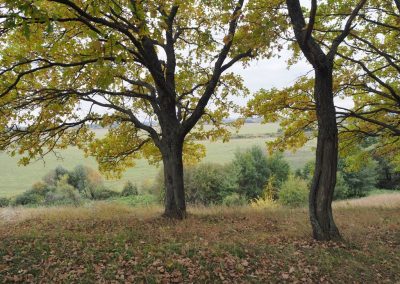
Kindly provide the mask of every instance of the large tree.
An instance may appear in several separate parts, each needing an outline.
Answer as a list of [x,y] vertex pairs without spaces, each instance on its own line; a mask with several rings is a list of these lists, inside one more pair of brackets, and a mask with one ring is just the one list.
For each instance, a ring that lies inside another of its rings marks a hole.
[[[135,159],[144,157],[153,162],[163,160],[166,196],[165,205],[165,216],[184,219],[186,210],[183,180],[183,157],[185,148],[189,158],[201,155],[202,149],[193,144],[194,139],[228,135],[222,122],[234,108],[228,96],[247,93],[240,77],[226,71],[239,61],[245,62],[257,55],[261,57],[269,55],[268,50],[270,40],[278,34],[278,27],[270,24],[276,16],[272,9],[273,1],[260,1],[267,9],[258,9],[253,3],[244,8],[244,0],[227,0],[215,1],[195,0],[183,1],[93,0],[89,1],[71,0],[20,0],[12,1],[0,0],[2,27],[7,33],[0,48],[0,109],[3,113],[0,136],[0,149],[8,149],[11,153],[24,155],[21,160],[23,164],[57,149],[73,145],[83,148],[87,154],[95,156],[102,171],[119,173],[125,168],[133,165]],[[104,138],[95,137],[88,125],[98,124],[109,129]],[[214,124],[214,128],[207,130],[203,127],[195,127],[198,122]]]
[[[293,115],[295,121],[290,130],[296,135],[298,139],[289,140],[289,146],[296,147],[308,140],[305,134],[297,135],[310,124],[316,121],[318,130],[315,169],[309,196],[309,209],[310,219],[313,231],[313,237],[318,240],[328,240],[337,239],[341,237],[334,220],[331,207],[336,180],[338,153],[338,130],[336,120],[336,112],[334,102],[334,81],[333,75],[335,67],[335,61],[339,47],[348,36],[353,28],[358,14],[367,0],[362,0],[352,8],[340,2],[334,4],[330,1],[323,1],[311,0],[307,23],[305,13],[306,9],[302,7],[299,0],[286,0],[287,9],[294,33],[295,50],[300,50],[307,60],[312,65],[314,72],[314,80],[303,79],[300,84],[308,88],[298,88],[299,82],[296,86],[288,88],[282,92],[275,90],[268,92],[277,104],[259,104],[263,99],[258,96],[251,104],[257,113],[261,113],[273,120],[278,118],[279,114],[275,111],[283,104],[289,109],[292,105],[280,94],[286,94],[287,97],[305,97],[310,88],[311,81],[312,106],[306,101],[300,105],[300,112],[313,109],[314,119],[310,122],[301,120]],[[329,27],[329,33],[320,33],[320,27]],[[295,52],[295,57],[299,57],[300,52]],[[328,11],[332,14],[323,13]]]
[[[371,154],[386,156],[390,153],[390,159],[400,164],[400,141],[399,137],[400,123],[399,116],[400,112],[399,95],[399,46],[397,40],[399,29],[399,2],[390,0],[380,1],[370,1],[364,3],[360,2],[356,9],[349,9],[352,1],[345,1],[334,6],[329,5],[325,2],[319,2],[318,11],[314,5],[310,15],[315,14],[313,33],[315,42],[331,57],[332,63],[332,92],[328,92],[336,101],[336,122],[339,132],[339,147],[341,154],[351,160],[352,167],[362,166],[363,162],[369,158]],[[292,86],[281,89],[261,90],[250,103],[251,114],[262,114],[266,121],[279,121],[283,130],[282,135],[269,144],[270,149],[296,149],[302,146],[319,135],[321,117],[318,113],[318,105],[322,102],[315,96],[317,79],[306,75],[296,81]],[[334,53],[329,53],[338,34],[343,35],[349,22],[349,18],[355,17],[357,10],[362,3],[363,5],[353,23],[353,28],[349,30]],[[360,148],[368,137],[373,137],[371,147]],[[300,56],[297,46],[294,46],[294,63]],[[354,102],[351,106],[341,103],[342,98]],[[302,32],[307,30],[305,25]]]
[[[309,197],[309,207],[310,219],[313,230],[313,235],[316,240],[328,240],[340,238],[339,231],[334,221],[331,206],[336,180],[338,153],[338,132],[336,122],[336,115],[334,103],[333,86],[333,74],[334,62],[339,46],[349,34],[353,26],[353,22],[366,0],[361,0],[353,10],[346,22],[343,29],[338,34],[329,44],[324,45],[320,43],[314,38],[313,33],[317,18],[318,5],[316,0],[312,0],[308,24],[306,24],[304,15],[299,0],[286,0],[287,6],[297,43],[305,56],[314,69],[314,97],[316,108],[316,115],[318,123],[318,130],[315,169]],[[319,21],[324,20],[328,20],[319,18]]]

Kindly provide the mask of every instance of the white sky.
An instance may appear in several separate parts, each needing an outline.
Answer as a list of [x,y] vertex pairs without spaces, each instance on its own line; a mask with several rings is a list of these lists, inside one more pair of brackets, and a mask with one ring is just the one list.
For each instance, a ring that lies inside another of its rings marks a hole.
[[[308,74],[312,77],[314,75],[312,67],[305,59],[290,67],[290,69],[287,68],[288,51],[283,51],[280,58],[274,58],[267,60],[253,61],[250,66],[244,69],[241,64],[236,64],[230,71],[240,74],[243,78],[245,84],[252,94],[263,88],[265,89],[289,87],[301,76]],[[343,107],[351,107],[353,104],[351,99],[342,100],[338,98],[335,101],[335,105]],[[245,98],[234,98],[235,102],[244,106],[251,97]]]
[[274,58],[267,60],[253,61],[250,66],[244,69],[240,64],[237,64],[230,70],[242,76],[245,82],[245,85],[249,88],[252,93],[257,91],[263,88],[268,89],[275,87],[280,88],[286,87],[291,85],[301,76],[306,74],[312,70],[311,66],[304,62],[300,62],[288,70],[286,60],[287,56],[279,58]]

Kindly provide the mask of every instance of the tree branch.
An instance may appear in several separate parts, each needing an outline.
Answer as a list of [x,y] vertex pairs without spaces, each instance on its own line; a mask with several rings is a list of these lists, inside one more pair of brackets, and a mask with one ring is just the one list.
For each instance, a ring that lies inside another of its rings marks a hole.
[[339,46],[343,41],[349,34],[352,28],[353,22],[357,16],[359,12],[365,4],[367,0],[361,0],[352,12],[347,21],[343,30],[341,34],[336,37],[333,42],[329,52],[328,55],[327,55],[330,61],[333,61],[334,57],[336,54]]

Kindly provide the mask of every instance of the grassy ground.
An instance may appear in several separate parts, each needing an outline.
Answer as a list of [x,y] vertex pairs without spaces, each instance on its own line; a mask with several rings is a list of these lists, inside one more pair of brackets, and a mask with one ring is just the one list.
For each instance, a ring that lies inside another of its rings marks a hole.
[[[45,162],[41,161],[35,162],[26,167],[20,167],[17,165],[18,159],[10,157],[3,153],[0,153],[0,171],[1,175],[0,193],[0,197],[9,197],[14,196],[27,190],[34,183],[39,180],[50,170],[60,165],[68,169],[71,169],[80,164],[89,166],[93,168],[98,168],[95,160],[91,158],[85,158],[83,154],[80,150],[71,147],[64,151],[60,152],[62,160],[58,159],[54,156],[47,156]],[[207,156],[203,161],[210,162],[225,163],[231,161],[234,156],[235,151],[257,145],[264,147],[266,141],[273,138],[263,136],[276,133],[278,126],[277,124],[267,124],[263,125],[255,123],[254,124],[245,124],[237,135],[243,136],[250,135],[250,138],[231,139],[229,143],[203,141],[207,149]],[[145,160],[139,160],[135,167],[127,170],[122,179],[116,180],[106,181],[106,185],[117,191],[121,190],[125,182],[129,180],[140,185],[144,183],[150,183],[160,169],[153,166],[148,165]],[[292,168],[297,169],[313,158],[313,143],[311,143],[296,153],[286,153],[286,157]],[[104,135],[104,130],[98,129],[98,135]]]
[[268,282],[327,283],[399,283],[400,276],[400,194],[393,194],[368,197],[360,200],[335,203],[334,209],[336,220],[345,240],[341,243],[318,243],[311,240],[307,213],[305,209],[290,210],[282,208],[259,210],[246,207],[236,208],[191,208],[189,218],[181,222],[174,222],[160,218],[161,208],[157,207],[134,208],[110,203],[97,203],[85,208],[42,208],[37,209],[9,208],[0,210],[0,282],[14,281],[27,282],[91,282],[108,283],[113,282],[178,283],[182,282],[207,283],[264,283]]

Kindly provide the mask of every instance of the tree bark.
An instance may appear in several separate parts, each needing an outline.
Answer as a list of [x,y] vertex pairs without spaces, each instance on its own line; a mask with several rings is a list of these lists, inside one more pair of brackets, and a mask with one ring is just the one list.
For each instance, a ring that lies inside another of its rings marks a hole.
[[161,147],[161,151],[163,159],[164,171],[165,195],[165,211],[163,215],[164,217],[176,219],[182,219],[186,218],[186,207],[184,190],[183,171],[183,139],[179,139],[177,136],[166,140]]
[[336,179],[338,156],[338,131],[336,121],[336,115],[333,97],[333,89],[332,67],[315,69],[315,88],[314,92],[318,122],[318,134],[315,169],[309,199],[309,205],[310,219],[313,231],[313,237],[317,240],[325,241],[330,240],[336,240],[341,238],[339,231],[334,221],[331,206],[336,183]]

